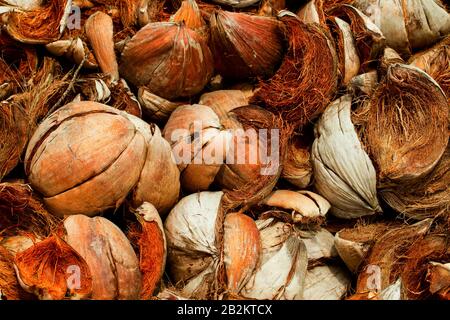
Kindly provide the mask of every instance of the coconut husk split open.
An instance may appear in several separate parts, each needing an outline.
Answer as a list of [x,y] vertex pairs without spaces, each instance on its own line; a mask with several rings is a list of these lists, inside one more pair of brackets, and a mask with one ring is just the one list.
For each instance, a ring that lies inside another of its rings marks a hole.
[[[252,101],[263,106],[276,113],[281,114],[284,119],[295,126],[303,126],[318,116],[333,98],[337,89],[337,58],[334,46],[330,40],[327,32],[319,26],[314,24],[308,25],[302,22],[293,14],[281,13],[281,20],[284,26],[284,31],[289,43],[289,47],[280,67],[272,78],[267,81],[261,81]],[[321,70],[321,76],[316,78],[315,74],[316,70]]]
[[382,53],[386,43],[384,36],[380,30],[366,15],[356,8],[350,5],[344,4],[332,7],[328,12],[328,15],[339,18],[349,24],[355,41],[356,47],[360,61],[361,71],[367,71],[371,68]]
[[438,1],[429,1],[425,0],[413,1],[400,1],[354,0],[353,5],[363,11],[379,27],[386,39],[388,45],[396,50],[404,56],[410,55],[413,50],[431,46],[443,36],[447,35],[450,31],[450,15]]
[[358,276],[356,291],[357,294],[366,294],[370,293],[378,294],[396,281],[401,277],[404,281],[402,273],[405,255],[413,244],[423,238],[429,231],[433,220],[427,219],[412,225],[402,226],[390,229],[378,238],[372,248]]
[[385,77],[371,97],[369,105],[369,112],[368,121],[364,131],[368,151],[376,166],[378,178],[378,186],[401,185],[405,186],[406,183],[413,183],[432,171],[442,156],[447,146],[448,140],[448,123],[449,111],[447,98],[437,83],[428,75],[419,69],[411,66],[396,63],[389,66]]
[[140,269],[142,277],[141,299],[149,299],[153,297],[159,285],[164,272],[166,262],[167,250],[167,244],[163,225],[159,214],[153,205],[145,203],[136,210],[135,215],[138,221],[131,225],[127,235],[131,242],[135,247],[138,253]]
[[5,14],[4,19],[6,26],[6,30],[11,37],[20,42],[34,44],[47,44],[56,40],[58,40],[66,27],[68,15],[70,14],[72,0],[51,0],[47,1],[37,8],[24,11],[13,11]]
[[38,237],[46,237],[55,229],[59,221],[46,210],[38,197],[33,191],[30,186],[22,182],[5,182],[0,184],[0,237],[6,237],[14,235],[20,232],[24,232],[32,234]]
[[27,300],[31,298],[31,295],[27,294],[20,286],[16,276],[16,272],[14,268],[14,261],[13,257],[4,247],[0,245],[0,300]]

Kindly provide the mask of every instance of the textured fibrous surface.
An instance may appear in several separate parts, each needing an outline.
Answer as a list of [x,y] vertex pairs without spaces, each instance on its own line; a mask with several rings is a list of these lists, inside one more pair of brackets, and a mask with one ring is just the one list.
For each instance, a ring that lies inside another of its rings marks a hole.
[[366,142],[370,155],[377,169],[378,185],[386,185],[404,183],[411,183],[429,173],[436,165],[445,151],[448,141],[448,129],[449,109],[447,99],[439,85],[428,75],[418,68],[396,63],[388,67],[386,77],[371,96],[368,120],[365,130]]
[[120,71],[122,76],[135,86],[146,86],[152,93],[167,99],[190,96],[199,93],[207,83],[212,75],[213,69],[213,62],[210,50],[206,43],[205,39],[195,32],[182,24],[169,22],[147,23],[126,45],[121,56]]
[[81,214],[94,215],[108,208],[118,207],[129,193],[133,190],[133,204],[138,206],[144,201],[152,202],[162,214],[167,212],[178,198],[178,172],[168,144],[161,136],[159,130],[155,125],[151,126],[135,117],[102,104],[91,102],[80,102],[66,105],[45,120],[38,128],[30,141],[26,155],[26,171],[32,186],[44,196],[44,202],[51,212],[58,215]]

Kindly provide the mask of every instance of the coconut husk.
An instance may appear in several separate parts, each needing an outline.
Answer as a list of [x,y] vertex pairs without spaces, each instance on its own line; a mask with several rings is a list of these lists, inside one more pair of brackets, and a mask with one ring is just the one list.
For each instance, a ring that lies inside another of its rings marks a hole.
[[438,41],[443,36],[447,35],[450,31],[450,16],[443,5],[438,1],[428,1],[424,0],[416,1],[388,1],[366,0],[354,0],[353,5],[368,15],[373,22],[379,27],[386,39],[388,45],[393,48],[406,57],[410,55],[413,50],[420,48],[426,48]]
[[18,104],[14,102],[14,98],[1,102],[0,103],[0,125],[2,129],[0,133],[0,139],[2,142],[0,145],[0,180],[13,169],[14,169],[19,162],[28,139],[28,117],[26,111]]
[[392,225],[388,223],[380,222],[382,223],[363,224],[359,224],[352,228],[345,228],[339,231],[335,235],[335,240],[334,244],[339,255],[351,272],[356,273],[367,255],[372,246],[382,234],[386,233]]
[[423,52],[418,53],[412,57],[409,61],[410,64],[417,67],[421,69],[431,76],[440,86],[446,94],[448,101],[450,105],[450,35],[440,42],[433,47]]
[[295,136],[288,141],[287,152],[281,176],[292,184],[301,189],[306,188],[312,182],[313,172],[311,157],[312,140],[309,134],[301,136]]
[[339,266],[327,265],[319,266],[313,268],[307,272],[305,281],[304,300],[339,300],[344,297],[351,284],[351,279],[347,270]]
[[324,24],[326,20],[325,14],[324,11],[324,4],[322,0],[310,0],[298,10],[297,15],[302,22],[309,23]]
[[313,144],[312,151],[312,156],[315,178],[314,184],[319,193],[325,197],[332,205],[331,212],[338,217],[349,219],[378,213],[382,211],[377,198],[376,189],[376,174],[374,166],[359,139],[356,128],[352,121],[351,112],[352,96],[345,95],[328,106],[316,126],[316,139]]
[[70,246],[58,236],[54,235],[19,253],[15,257],[14,262],[20,284],[25,291],[35,294],[39,299],[50,300],[61,300],[67,297],[71,299],[79,299],[88,298],[92,291],[92,279],[89,267],[84,259]]
[[148,117],[153,120],[158,121],[166,121],[170,116],[170,114],[182,103],[173,102],[158,96],[154,94],[145,86],[141,86],[138,91],[138,100],[141,104],[143,113]]
[[[442,280],[433,282],[432,275],[428,272],[433,272],[432,267],[431,262],[441,262],[446,263],[450,261],[450,240],[447,228],[443,233],[431,234],[426,237],[415,242],[405,254],[405,262],[400,275],[402,279],[404,292],[407,299],[414,300],[421,300],[430,298],[435,294],[440,295],[440,290],[444,297],[449,289],[450,283],[449,279],[450,274],[446,276],[444,274]],[[441,282],[442,287],[437,287],[431,285],[433,284],[438,285],[437,282]]]
[[138,208],[135,214],[138,222],[131,225],[127,235],[131,242],[135,247],[138,254],[140,269],[142,277],[141,295],[141,299],[147,300],[153,297],[163,275],[165,267],[167,252],[167,245],[162,222],[160,217],[154,206],[148,203],[145,203]]
[[450,147],[448,147],[433,171],[407,188],[401,185],[397,187],[387,188],[380,191],[381,196],[393,209],[409,218],[420,220],[428,218],[440,218],[444,219],[449,218],[450,202]]
[[428,267],[428,271],[426,279],[430,286],[429,290],[432,294],[436,294],[439,297],[444,300],[450,300],[450,263],[442,264],[443,263],[430,262]]
[[359,274],[357,281],[356,294],[363,294],[371,292],[378,294],[401,277],[403,282],[402,271],[405,253],[409,250],[411,245],[423,238],[429,231],[432,222],[431,218],[412,225],[397,227],[389,230],[378,238],[364,262],[364,265]]
[[226,78],[237,79],[245,79],[251,77],[270,77],[275,72],[282,57],[284,43],[281,28],[281,23],[274,18],[269,17],[257,16],[244,13],[223,11],[220,10],[212,14],[210,19],[211,37],[210,45],[215,58],[215,67],[218,73]]
[[0,35],[0,101],[7,98],[12,94],[22,91],[26,84],[26,83],[36,71],[38,64],[38,59],[36,51],[34,47],[27,45],[20,45],[4,33]]
[[419,69],[404,64],[393,64],[388,67],[386,75],[370,99],[368,119],[363,135],[363,139],[377,170],[378,180],[378,186],[383,188],[391,185],[403,185],[407,183],[413,183],[427,174],[434,168],[445,151],[448,141],[448,123],[449,111],[447,99],[438,84],[429,76]]
[[70,12],[72,1],[70,0],[50,0],[45,2],[37,8],[31,10],[23,11],[19,10],[6,13],[4,18],[6,26],[6,30],[11,37],[20,42],[34,44],[47,44],[56,40],[58,40],[66,27],[67,19]]
[[380,30],[368,17],[355,7],[346,4],[342,4],[330,8],[328,15],[339,18],[348,23],[350,26],[354,38],[361,65],[360,71],[365,72],[369,70],[374,64],[380,55],[381,55],[386,44],[385,38]]
[[74,37],[72,38],[57,40],[46,45],[46,49],[52,54],[57,57],[64,57],[78,65],[82,63],[85,56],[87,56],[82,66],[89,69],[94,69],[98,68],[98,64],[93,53],[89,49],[84,41],[79,37]]
[[56,227],[58,223],[58,219],[49,214],[41,202],[33,192],[30,186],[21,182],[5,182],[0,184],[0,236],[15,235],[19,231],[31,233],[37,236],[44,237],[48,236]]
[[271,17],[269,16],[277,16],[278,12],[282,10],[286,9],[286,1],[284,0],[262,0],[260,4],[260,7],[258,11],[258,15]]
[[4,247],[0,245],[0,300],[27,300],[31,298],[29,294],[28,294],[21,288],[17,279],[16,274],[14,267],[13,257]]
[[[337,63],[335,50],[327,35],[326,31],[319,26],[313,24],[309,25],[303,23],[294,14],[284,14],[281,18],[289,44],[288,50],[279,69],[271,79],[260,82],[254,96],[251,101],[279,114],[290,123],[296,126],[301,126],[305,125],[319,115],[333,98],[337,88]],[[321,77],[316,76],[317,69],[321,71]]]

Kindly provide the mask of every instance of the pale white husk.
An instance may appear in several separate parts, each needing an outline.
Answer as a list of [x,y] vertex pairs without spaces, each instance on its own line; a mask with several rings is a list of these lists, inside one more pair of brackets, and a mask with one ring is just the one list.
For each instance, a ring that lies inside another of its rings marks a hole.
[[235,8],[243,8],[254,5],[255,4],[261,1],[259,0],[213,0],[214,3],[231,6]]
[[241,293],[244,297],[256,299],[297,300],[303,299],[304,281],[307,270],[308,256],[306,246],[300,237],[294,233],[289,232],[284,223],[280,222],[276,222],[272,218],[265,220],[258,220],[256,223],[260,232],[262,247],[262,252],[259,265],[257,269],[244,288]]
[[344,73],[342,81],[344,85],[347,85],[351,80],[354,77],[358,74],[360,67],[360,59],[356,48],[356,44],[349,24],[336,16],[335,20],[336,24],[339,28],[342,34],[344,51]]
[[380,292],[379,296],[377,297],[381,300],[402,300],[402,283],[401,278],[398,278],[396,282],[390,285]]
[[326,265],[315,267],[307,272],[305,281],[304,300],[339,300],[343,298],[350,286],[351,280],[346,270],[338,266],[331,266]]
[[312,157],[315,175],[315,186],[321,195],[325,197],[332,205],[331,212],[335,215],[342,218],[355,218],[374,214],[381,211],[376,194],[376,174],[375,169],[369,157],[363,148],[351,120],[351,107],[352,99],[350,95],[345,95],[328,106],[317,124],[315,129],[316,139],[313,144]]
[[370,248],[370,244],[353,241],[345,239],[341,237],[339,231],[335,235],[334,241],[335,247],[339,255],[346,265],[351,272],[355,273],[363,261],[368,252]]
[[219,210],[221,199],[224,193],[220,192],[200,192],[183,198],[171,211],[165,222],[165,230],[168,246],[168,257],[169,265],[172,266],[172,275],[177,284],[182,284],[183,288],[181,294],[187,297],[200,296],[204,296],[208,290],[214,276],[219,260],[219,251],[216,245],[215,240],[216,236],[215,232],[216,220]]
[[353,5],[363,11],[381,30],[386,38],[388,45],[403,54],[410,54],[413,49],[426,47],[431,45],[450,32],[450,16],[442,6],[435,0],[356,0]]

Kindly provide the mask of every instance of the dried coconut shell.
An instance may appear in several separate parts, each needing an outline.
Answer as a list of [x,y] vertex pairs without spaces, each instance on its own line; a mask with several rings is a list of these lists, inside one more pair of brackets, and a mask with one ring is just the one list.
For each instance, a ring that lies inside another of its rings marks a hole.
[[107,219],[100,217],[89,218],[83,215],[73,215],[64,220],[64,226],[66,234],[65,238],[68,244],[72,246],[86,262],[91,272],[92,278],[92,299],[99,300],[104,300],[117,299],[122,300],[139,299],[141,291],[141,276],[139,268],[139,262],[133,249],[129,241],[119,228]]
[[349,24],[354,38],[361,65],[361,71],[367,71],[376,59],[381,55],[386,44],[386,40],[380,29],[362,12],[353,6],[346,4],[339,4],[329,9],[328,15],[339,18]]
[[96,12],[88,18],[84,25],[86,36],[89,41],[96,59],[102,72],[110,75],[110,81],[115,82],[119,80],[119,73],[117,60],[115,55],[113,37],[113,22],[110,16],[101,12]]
[[413,183],[427,174],[434,168],[445,151],[448,141],[448,124],[449,110],[446,96],[436,82],[428,75],[419,69],[404,64],[393,64],[388,67],[386,76],[370,99],[368,121],[364,132],[367,147],[377,169],[378,186]]
[[221,204],[223,192],[202,192],[184,197],[173,209],[166,220],[165,227],[168,244],[168,258],[172,278],[175,284],[181,287],[181,294],[188,298],[203,298],[214,297],[225,292],[229,295],[236,296],[252,274],[259,260],[260,248],[260,243],[258,230],[254,221],[240,213],[230,213],[225,216]]
[[210,45],[215,58],[215,68],[224,77],[235,79],[244,79],[250,77],[269,77],[274,73],[282,57],[283,47],[283,41],[280,22],[273,18],[269,17],[254,16],[244,13],[221,11],[215,11],[210,18],[211,38]]
[[13,11],[6,14],[6,31],[11,37],[20,42],[34,44],[46,44],[58,40],[66,27],[67,20],[71,10],[72,0],[51,0],[44,3],[40,6],[31,10],[21,11]]
[[[251,102],[263,106],[271,111],[281,115],[287,122],[297,126],[303,126],[321,114],[336,92],[337,88],[337,58],[334,46],[331,42],[326,30],[315,24],[307,25],[300,21],[298,17],[288,12],[281,12],[279,16],[284,28],[289,45],[280,67],[272,78],[266,81],[260,81],[259,85]],[[315,75],[316,70],[321,70],[321,78]]]
[[63,240],[56,236],[52,236],[15,255],[14,262],[20,284],[25,291],[35,294],[40,300],[61,300],[68,296],[71,299],[81,299],[90,297],[93,284],[90,269],[83,258],[69,245]]
[[345,295],[351,284],[351,279],[348,273],[344,268],[337,266],[331,266],[326,265],[315,267],[308,271],[306,275],[305,281],[304,300],[341,300]]
[[213,62],[211,53],[204,39],[194,31],[182,24],[167,22],[150,23],[136,33],[132,39],[126,44],[121,56],[120,71],[122,77],[135,86],[145,86],[153,93],[169,100],[179,97],[187,97],[197,94],[205,87],[212,75],[213,69]]
[[353,5],[368,15],[373,22],[379,27],[386,39],[388,45],[404,55],[409,55],[415,49],[428,47],[450,32],[450,16],[444,7],[437,1],[417,0],[399,1],[385,0],[381,1],[369,0],[354,0]]
[[312,155],[315,177],[315,186],[319,193],[332,204],[331,213],[339,217],[349,219],[381,212],[381,208],[378,202],[376,192],[376,174],[375,169],[369,157],[363,148],[351,119],[351,107],[352,97],[347,94],[329,105],[317,124],[316,129],[316,139],[313,144]]
[[303,294],[308,262],[307,248],[299,236],[295,233],[291,233],[284,223],[276,221],[272,218],[264,220],[259,220],[256,222],[260,233],[262,248],[260,262],[254,274],[247,283],[241,293],[244,297],[255,299],[288,300],[299,300],[303,298]]
[[[137,207],[145,201],[152,202],[162,215],[169,210],[178,198],[179,188],[178,180],[179,174],[168,144],[161,136],[159,129],[154,125],[149,125],[138,118],[108,106],[93,102],[80,102],[66,105],[42,122],[30,141],[26,155],[26,163],[25,170],[32,185],[43,195],[46,206],[53,213],[59,215],[79,214],[94,215],[109,208],[117,207],[124,201],[128,194],[132,193],[132,205]],[[115,180],[113,185],[104,182]]]
[[82,66],[89,69],[94,69],[98,68],[98,64],[94,56],[90,51],[84,41],[78,37],[70,39],[65,39],[57,40],[47,44],[45,46],[48,51],[55,56],[60,57],[62,56],[73,62],[79,66],[82,62],[84,57],[88,56]]
[[412,244],[421,239],[427,234],[430,228],[432,221],[431,219],[427,219],[412,225],[408,225],[392,228],[378,238],[364,262],[364,265],[359,274],[357,281],[356,294],[366,294],[372,292],[376,294],[383,290],[393,283],[397,281],[400,275],[403,283],[406,280],[402,272],[403,267],[401,259],[410,248]]

